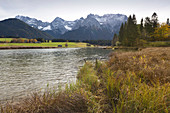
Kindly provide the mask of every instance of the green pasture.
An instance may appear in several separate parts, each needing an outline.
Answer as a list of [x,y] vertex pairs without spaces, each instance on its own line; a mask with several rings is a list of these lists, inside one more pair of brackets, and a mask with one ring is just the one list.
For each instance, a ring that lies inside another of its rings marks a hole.
[[[41,47],[58,47],[58,45],[62,45],[62,47],[65,47],[66,42],[54,42],[50,43],[0,43],[0,47],[16,46],[26,46]],[[67,42],[69,48],[76,48],[81,47],[79,48],[83,47],[81,48],[86,47],[87,47],[87,43],[83,43],[79,42],[78,43],[74,42]]]
[[11,40],[14,38],[0,38],[0,41],[4,41],[11,42]]
[[[15,39],[13,38],[0,38],[0,41],[4,41],[11,42],[11,40]],[[26,38],[19,38],[22,39],[26,40]]]

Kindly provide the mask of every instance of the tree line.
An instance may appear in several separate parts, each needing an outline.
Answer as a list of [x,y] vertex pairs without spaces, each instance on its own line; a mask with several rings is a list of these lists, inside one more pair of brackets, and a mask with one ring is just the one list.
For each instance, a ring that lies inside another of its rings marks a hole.
[[81,41],[87,43],[94,45],[105,46],[111,46],[112,45],[112,41],[110,40],[84,40],[86,41]]
[[115,34],[113,38],[112,45],[132,46],[142,46],[143,44],[144,43],[148,41],[160,41],[169,40],[168,35],[169,20],[168,18],[166,23],[164,23],[160,24],[158,21],[158,15],[154,12],[152,16],[150,17],[152,18],[148,17],[147,16],[144,20],[142,17],[140,24],[137,24],[136,16],[135,15],[131,16],[131,15],[129,16],[127,22],[123,23],[122,24],[119,33],[119,35]]
[[88,43],[94,45],[107,46],[111,46],[112,45],[112,41],[110,40],[86,40],[82,41],[78,40],[73,40],[59,39],[53,39],[52,42],[83,42]]

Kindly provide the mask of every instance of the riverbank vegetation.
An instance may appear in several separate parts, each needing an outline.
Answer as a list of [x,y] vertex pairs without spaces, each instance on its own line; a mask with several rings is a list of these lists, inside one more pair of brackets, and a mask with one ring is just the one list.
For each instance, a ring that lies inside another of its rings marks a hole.
[[169,81],[170,81],[169,75],[170,71],[169,69],[170,65],[169,63],[170,57],[170,47],[166,47],[162,48],[147,48],[140,51],[132,52],[115,52],[110,55],[110,59],[107,61],[103,61],[101,62],[96,60],[95,63],[90,62],[86,62],[84,66],[80,70],[77,77],[78,79],[76,84],[66,85],[65,90],[60,90],[59,92],[55,92],[55,90],[47,90],[44,94],[36,93],[24,100],[16,104],[7,104],[1,107],[1,112],[21,113],[26,112],[40,113],[53,112],[59,113],[62,112],[88,112],[95,113],[93,112],[124,113],[139,113],[137,112],[152,113],[159,112],[164,113],[168,113],[170,105],[170,85]]

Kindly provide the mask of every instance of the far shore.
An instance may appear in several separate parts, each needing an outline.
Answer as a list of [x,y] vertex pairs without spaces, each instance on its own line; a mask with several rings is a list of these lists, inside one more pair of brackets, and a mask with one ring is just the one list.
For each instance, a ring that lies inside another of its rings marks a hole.
[[[92,46],[87,46],[87,43],[83,43],[79,42],[80,43],[72,42],[56,42],[46,43],[42,42],[44,43],[1,43],[0,46],[0,50],[11,49],[45,49],[60,48],[66,48],[68,47],[69,48],[79,48],[90,47],[94,47]],[[67,47],[66,47],[66,43],[67,45]]]
[[0,47],[0,50],[11,49],[45,49],[58,48],[64,48],[62,47],[44,47],[30,46],[10,46],[6,47]]

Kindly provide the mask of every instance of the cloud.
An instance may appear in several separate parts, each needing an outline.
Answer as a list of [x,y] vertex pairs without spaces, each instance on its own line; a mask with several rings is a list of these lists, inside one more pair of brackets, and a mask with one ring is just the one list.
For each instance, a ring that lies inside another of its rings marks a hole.
[[[128,16],[131,14],[136,14],[138,21],[143,17],[150,16],[151,16],[154,11],[158,11],[158,16],[160,15],[164,17],[165,19],[165,16],[170,16],[169,14],[164,15],[166,14],[164,13],[169,11],[167,10],[170,10],[169,4],[169,0],[119,0],[0,0],[0,19],[4,18],[6,15],[6,18],[13,16],[13,17],[19,14],[37,18],[38,19],[40,19],[44,21],[52,21],[56,16],[63,18],[67,20],[74,20],[81,17],[85,17],[90,13],[98,14],[101,15],[109,13],[118,13],[125,14]],[[164,7],[167,7],[165,11]]]

